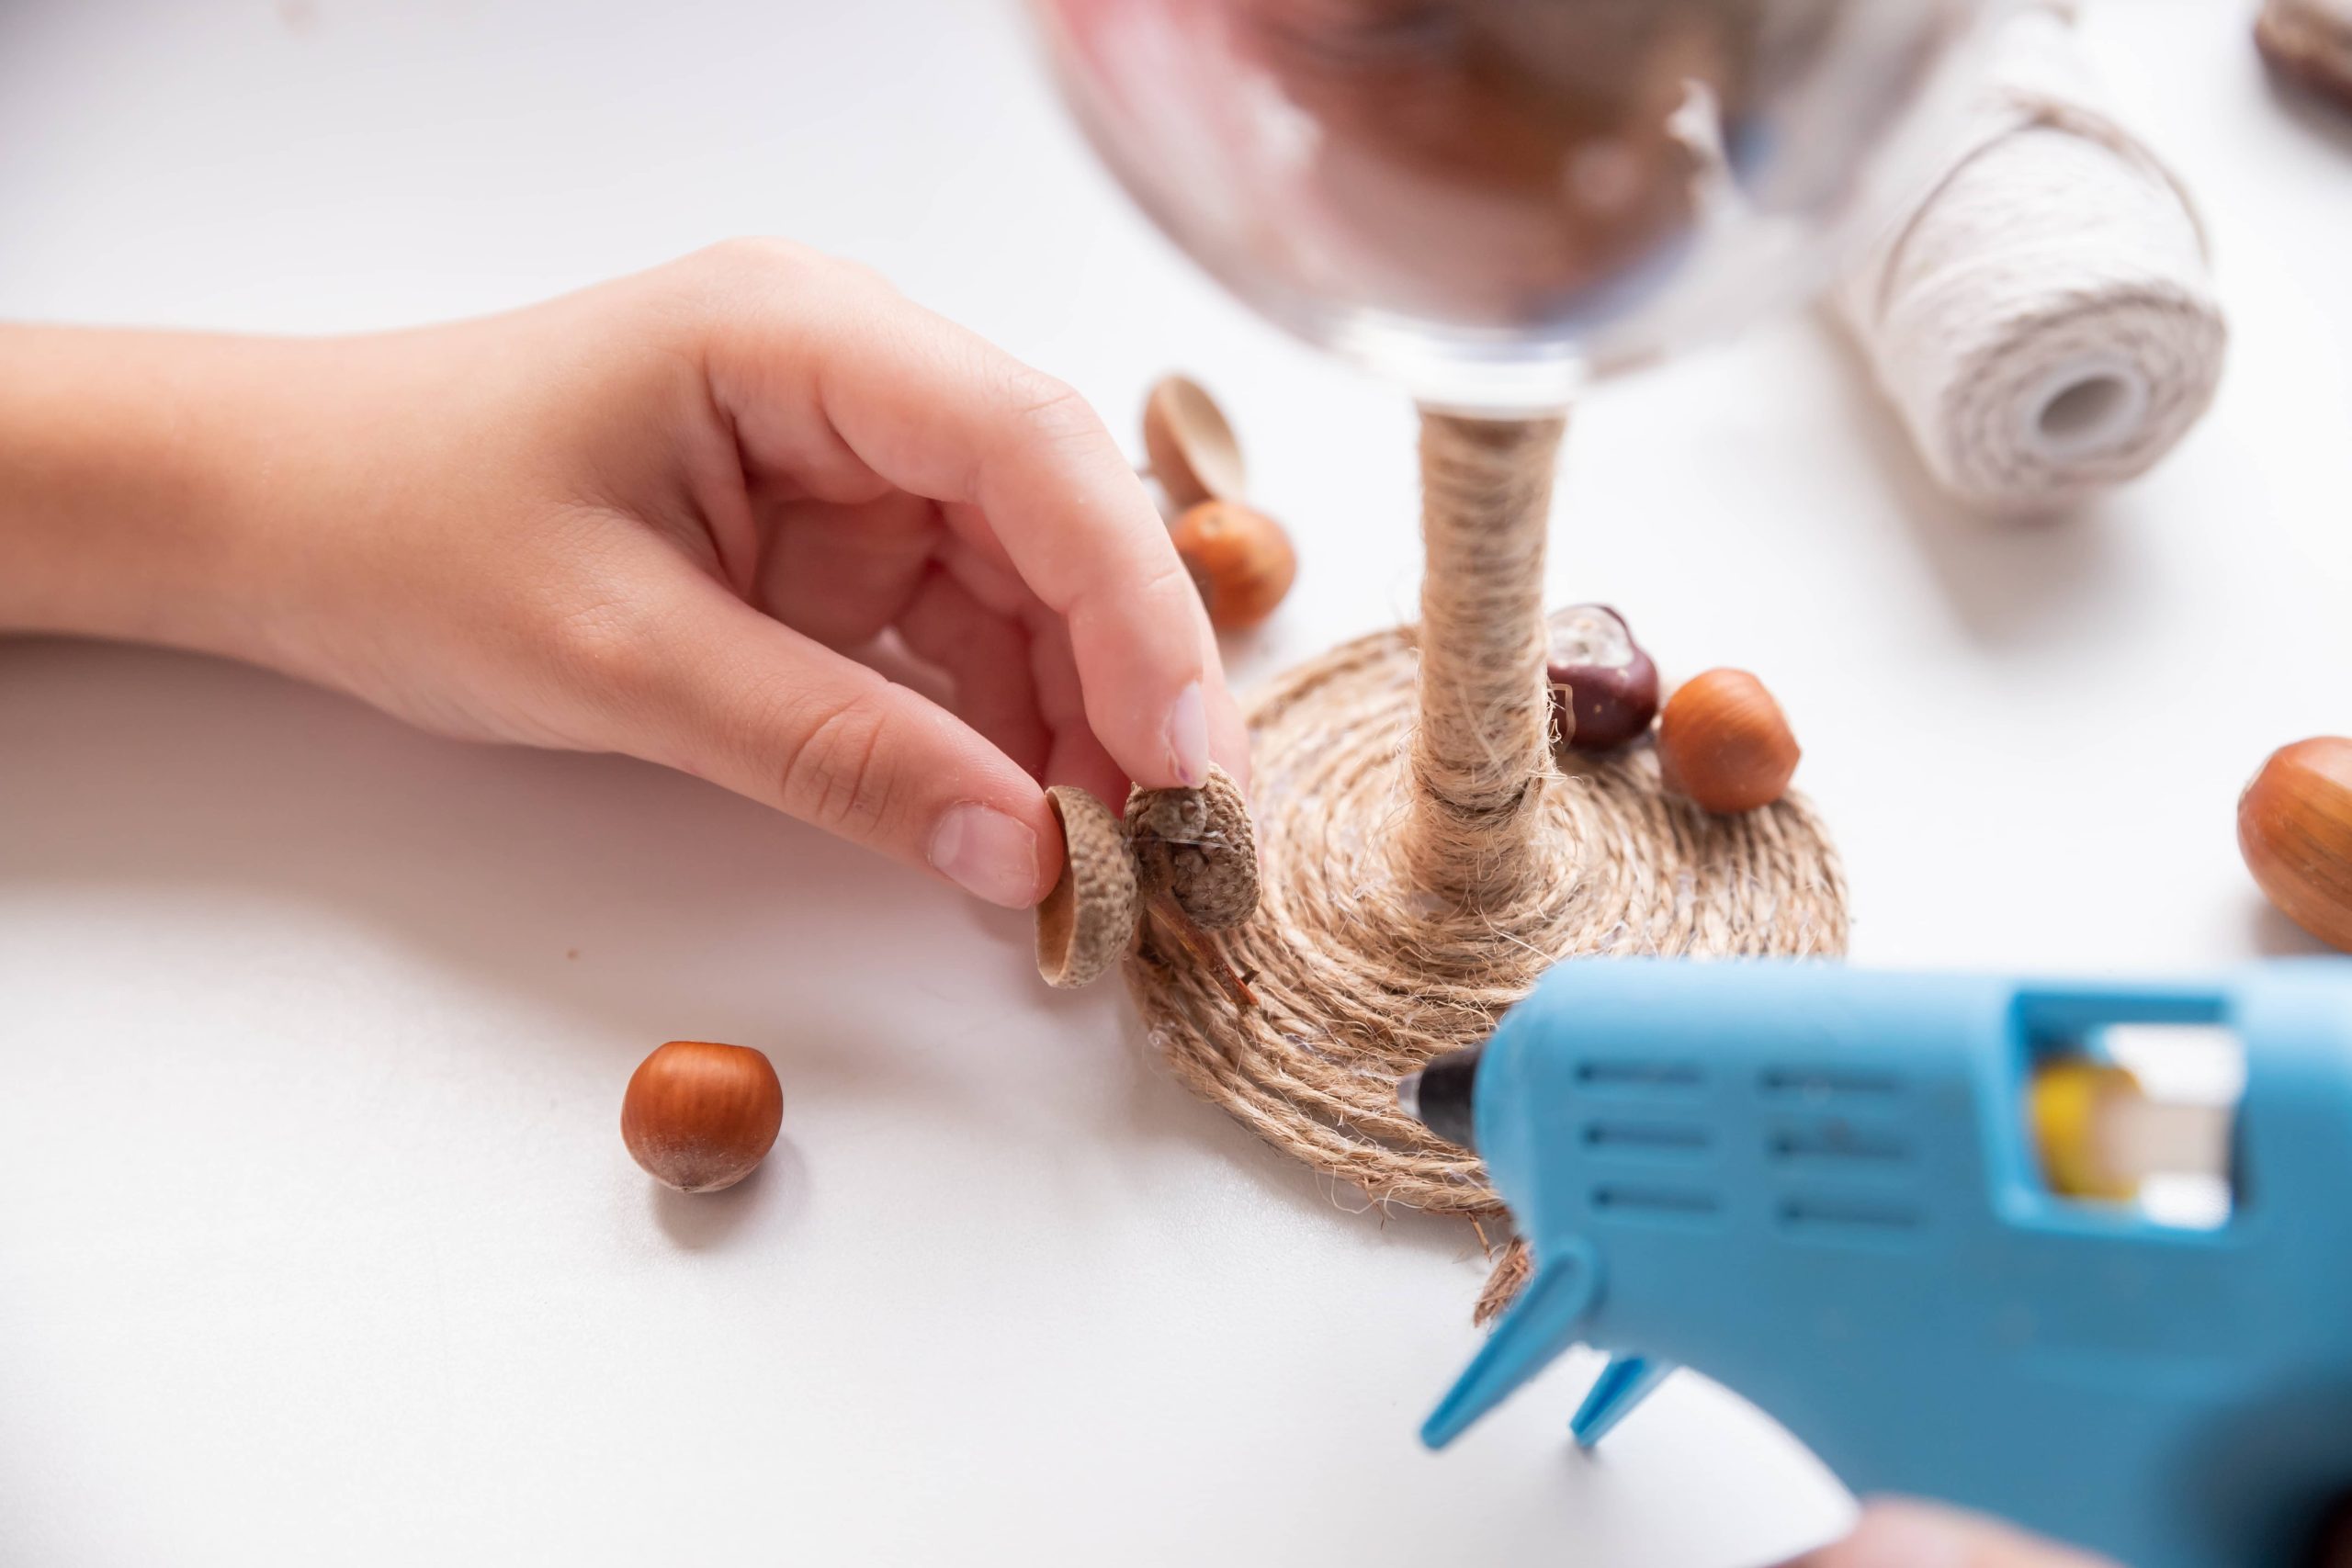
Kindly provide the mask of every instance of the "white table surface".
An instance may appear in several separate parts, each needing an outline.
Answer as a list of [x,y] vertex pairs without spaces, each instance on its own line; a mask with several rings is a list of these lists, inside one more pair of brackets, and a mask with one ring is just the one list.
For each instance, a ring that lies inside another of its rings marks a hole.
[[[1115,987],[1062,998],[1034,978],[1025,918],[981,910],[704,784],[628,761],[451,745],[265,673],[149,650],[35,641],[0,646],[0,1563],[55,1565],[297,1562],[1547,1562],[1712,1568],[1762,1562],[1837,1531],[1850,1504],[1814,1461],[1735,1398],[1686,1375],[1590,1459],[1561,1441],[1588,1360],[1562,1368],[1441,1460],[1416,1447],[1416,1422],[1472,1348],[1477,1251],[1460,1227],[1362,1207],[1192,1100],[1150,1058]],[[1094,396],[1122,431],[1154,374],[1184,365],[1227,400],[1305,570],[1279,620],[1228,651],[1244,681],[1410,610],[1417,572],[1409,415],[1395,396],[1272,333],[1189,270],[1120,198],[1044,95],[1008,11],[978,3],[537,0],[16,0],[0,10],[0,316],[305,332],[401,323],[518,304],[742,231],[781,231],[853,255]],[[2060,526],[1990,529],[1940,505],[1836,344],[1797,321],[1596,396],[1577,418],[1550,574],[1555,598],[1613,600],[1672,669],[1747,664],[1780,692],[1808,749],[1802,778],[1838,831],[1855,886],[1855,957],[1871,963],[2178,969],[2308,944],[2260,905],[2233,849],[2234,791],[2271,746],[2352,721],[2352,134],[2277,102],[2253,62],[2238,0],[2109,0],[2087,25],[2100,63],[2206,202],[2234,325],[2230,376],[2212,415],[2157,474]],[[745,1188],[690,1201],[653,1190],[616,1135],[621,1086],[646,1050],[679,1035],[758,1044],[786,1087],[784,1140]]]

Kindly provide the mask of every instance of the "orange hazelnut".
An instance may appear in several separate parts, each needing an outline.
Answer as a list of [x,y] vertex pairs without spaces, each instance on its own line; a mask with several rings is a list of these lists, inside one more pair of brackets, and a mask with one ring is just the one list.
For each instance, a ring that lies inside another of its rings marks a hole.
[[1781,709],[1761,682],[1744,670],[1714,669],[1693,678],[1672,694],[1661,716],[1657,740],[1664,785],[1710,811],[1729,814],[1757,809],[1779,800],[1785,792],[1802,754]]
[[2352,108],[2352,7],[2344,0],[2266,0],[2255,26],[2255,41],[2263,59],[2275,73],[2342,107]]
[[668,1185],[691,1193],[730,1187],[751,1173],[767,1155],[778,1134],[782,1111],[781,1088],[774,1068],[763,1054],[745,1046],[675,1040],[660,1046],[639,1066],[628,1083],[622,1110],[622,1135],[631,1156],[648,1173]]
[[2352,739],[2323,736],[2296,742],[2275,751],[2241,794],[2236,818],[2241,853],[2258,886],[2278,908],[2311,934],[2336,948],[2352,953]]
[[1173,539],[1179,555],[1195,581],[1213,626],[1222,629],[1241,629],[1262,622],[1284,598],[1295,577],[1296,558],[1290,540],[1280,525],[1262,513],[1230,502],[1211,500],[1186,510],[1173,526]]

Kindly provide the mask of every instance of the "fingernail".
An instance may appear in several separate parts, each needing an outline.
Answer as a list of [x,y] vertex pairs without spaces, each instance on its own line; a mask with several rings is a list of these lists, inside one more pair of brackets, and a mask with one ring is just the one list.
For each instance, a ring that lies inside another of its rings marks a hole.
[[1035,902],[1039,879],[1037,837],[1031,829],[1008,815],[980,804],[968,802],[953,806],[940,820],[932,836],[928,856],[935,868],[967,891],[989,902],[1013,908],[1027,908]]
[[1204,699],[1199,682],[1187,686],[1171,708],[1165,731],[1170,766],[1182,786],[1197,786],[1206,780],[1209,764],[1208,738]]

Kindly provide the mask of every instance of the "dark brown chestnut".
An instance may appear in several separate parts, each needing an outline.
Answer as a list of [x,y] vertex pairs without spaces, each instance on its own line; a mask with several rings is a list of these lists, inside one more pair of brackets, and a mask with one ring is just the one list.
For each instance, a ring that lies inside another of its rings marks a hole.
[[1548,620],[1548,672],[1560,742],[1575,750],[1596,752],[1612,749],[1646,733],[1658,710],[1659,695],[1657,671],[1647,654],[1635,643],[1623,618],[1607,605],[1579,604],[1555,613]]

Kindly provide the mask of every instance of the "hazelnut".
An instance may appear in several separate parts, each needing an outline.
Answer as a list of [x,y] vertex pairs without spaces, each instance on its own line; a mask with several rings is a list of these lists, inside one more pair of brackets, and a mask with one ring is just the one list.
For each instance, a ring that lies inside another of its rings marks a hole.
[[1141,915],[1136,869],[1120,823],[1104,804],[1087,791],[1071,786],[1055,786],[1047,791],[1048,802],[1063,829],[1066,848],[1064,871],[1036,913],[1036,954],[1040,976],[1057,989],[1086,986],[1115,965],[1131,942]]
[[1208,779],[1201,787],[1132,791],[1126,808],[1126,829],[1145,898],[1167,892],[1190,920],[1205,931],[1219,931],[1238,925],[1253,914],[1259,899],[1259,869],[1252,825],[1241,789],[1222,768],[1212,763]]
[[1653,661],[1634,641],[1623,617],[1605,605],[1577,604],[1549,617],[1547,661],[1559,743],[1578,751],[1601,751],[1618,747],[1647,731],[1658,709],[1658,676]]
[[1183,376],[1170,375],[1157,382],[1148,394],[1143,416],[1144,439],[1152,475],[1179,512],[1212,499],[1238,499],[1246,491],[1246,471],[1237,437],[1224,413],[1203,388]]
[[2255,40],[2261,55],[2270,69],[2346,108],[2352,108],[2352,0],[2266,0],[2256,23]]
[[1802,754],[1781,709],[1761,682],[1744,670],[1718,669],[1703,672],[1678,689],[1665,705],[1657,736],[1663,784],[1668,790],[1684,795],[1706,810],[1728,814],[1756,809],[1779,800],[1785,792]]
[[2278,908],[2311,934],[2338,949],[2352,952],[2352,739],[2324,736],[2296,742],[2274,752],[2243,791],[2238,804],[2237,829],[2241,853],[2259,887]]
[[1229,501],[1209,501],[1187,509],[1173,525],[1173,541],[1200,593],[1212,625],[1221,629],[1242,629],[1265,620],[1286,595],[1295,577],[1296,558],[1291,541],[1279,525],[1264,514]]
[[690,1193],[729,1188],[751,1173],[763,1159],[777,1138],[783,1100],[777,1076],[765,1055],[747,1046],[675,1040],[660,1046],[639,1066],[627,1086],[621,1115],[622,1136],[632,1157],[650,1174],[665,1184]]

